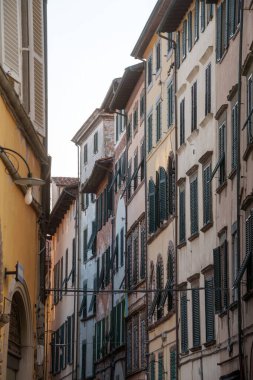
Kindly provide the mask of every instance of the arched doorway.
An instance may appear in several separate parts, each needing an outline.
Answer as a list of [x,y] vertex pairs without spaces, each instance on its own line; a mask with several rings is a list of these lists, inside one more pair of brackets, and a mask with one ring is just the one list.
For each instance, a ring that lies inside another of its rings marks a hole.
[[8,341],[7,364],[7,380],[20,380],[32,378],[34,361],[34,350],[32,338],[32,329],[31,312],[29,298],[27,299],[25,287],[20,284],[19,285],[13,295],[11,303]]

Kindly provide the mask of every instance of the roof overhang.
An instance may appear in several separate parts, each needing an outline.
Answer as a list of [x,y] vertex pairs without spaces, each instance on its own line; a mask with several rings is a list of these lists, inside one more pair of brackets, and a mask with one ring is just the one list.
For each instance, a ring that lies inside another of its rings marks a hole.
[[123,77],[122,77],[120,82],[110,104],[110,108],[112,111],[115,110],[120,110],[125,109],[125,108],[132,93],[144,69],[144,63],[142,62],[135,65],[130,66],[126,68]]
[[93,168],[91,175],[81,187],[81,192],[84,193],[97,193],[98,188],[100,183],[101,183],[108,173],[112,173],[113,160],[112,156],[108,158],[102,158],[96,161]]
[[65,214],[69,209],[71,205],[76,198],[78,193],[78,184],[67,186],[62,190],[62,191],[60,196],[57,201],[51,213],[49,218],[48,229],[48,234],[50,235],[54,235],[57,229],[61,223],[63,219]]
[[120,82],[121,78],[114,78],[109,88],[101,106],[101,110],[102,109],[106,112],[112,112],[110,108],[110,104],[113,98],[118,86]]
[[192,0],[171,0],[169,6],[168,6],[164,16],[157,30],[158,33],[165,32],[172,32],[176,31],[185,14],[186,14],[188,9],[192,2]]
[[148,46],[152,38],[156,33],[156,31],[163,17],[166,12],[171,0],[158,0],[148,20],[137,41],[131,54],[134,58],[137,58],[142,59],[146,49]]

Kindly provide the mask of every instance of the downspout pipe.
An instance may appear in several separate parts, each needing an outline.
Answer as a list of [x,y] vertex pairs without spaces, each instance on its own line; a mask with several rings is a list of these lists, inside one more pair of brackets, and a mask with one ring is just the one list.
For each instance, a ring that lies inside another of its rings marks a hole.
[[[242,78],[241,74],[242,68],[242,58],[243,38],[244,16],[244,0],[241,0],[240,5],[240,31],[239,50],[238,75],[238,101],[237,140],[237,165],[236,169],[237,175],[237,268],[240,269],[241,235],[241,231],[240,220],[241,216],[240,201],[240,190],[241,182],[240,184],[241,172],[241,167],[240,163],[241,159],[240,153],[241,154],[240,144],[241,138],[240,134],[241,126],[241,104]],[[238,285],[238,341],[239,357],[240,375],[240,379],[245,380],[244,367],[243,342],[242,327],[242,316],[241,293],[241,279]]]
[[[175,130],[175,183],[177,183],[178,177],[178,156],[177,152],[178,146],[178,127],[177,118],[178,120],[177,113],[177,98],[176,94],[177,90],[177,47],[175,40],[168,38],[159,32],[158,35],[162,38],[172,43],[173,51],[174,49],[174,116],[175,120],[174,124]],[[178,287],[178,253],[177,249],[178,235],[178,195],[177,188],[175,188],[175,212],[174,216],[175,220],[175,243],[174,241],[175,249],[175,291]],[[179,321],[178,303],[178,299],[177,292],[175,292],[176,296],[175,295],[176,329],[176,378],[179,378],[178,374],[179,364],[179,326],[178,319]]]

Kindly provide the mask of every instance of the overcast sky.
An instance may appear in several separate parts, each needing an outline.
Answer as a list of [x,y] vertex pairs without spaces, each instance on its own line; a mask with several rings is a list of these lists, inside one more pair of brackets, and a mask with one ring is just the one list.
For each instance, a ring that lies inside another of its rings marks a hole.
[[122,76],[125,67],[138,62],[129,56],[157,0],[48,0],[48,85],[49,107],[49,153],[52,157],[52,176],[77,176],[77,149],[71,139],[95,108],[100,107],[113,78]]

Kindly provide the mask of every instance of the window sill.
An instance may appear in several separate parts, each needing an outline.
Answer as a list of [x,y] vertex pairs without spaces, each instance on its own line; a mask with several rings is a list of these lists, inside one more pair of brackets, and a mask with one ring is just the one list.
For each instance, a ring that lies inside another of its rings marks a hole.
[[181,249],[182,247],[186,246],[187,242],[186,244],[186,241],[184,241],[182,242],[177,245],[177,249]]
[[186,145],[185,141],[184,143],[183,143],[178,147],[177,152],[179,154],[185,149]]
[[216,193],[220,194],[227,186],[227,180],[226,180],[216,189]]
[[201,350],[202,348],[202,346],[201,345],[194,347],[190,348],[191,353],[192,352],[196,352]]
[[189,350],[188,350],[184,352],[182,352],[181,351],[180,356],[183,357],[187,356],[189,354]]
[[197,128],[196,128],[192,130],[190,135],[188,136],[187,141],[190,143],[192,143],[196,137],[197,137],[199,133],[199,129]]
[[200,127],[204,128],[208,123],[209,121],[213,119],[213,113],[207,113],[207,114],[201,122],[199,123]]
[[228,176],[228,179],[232,180],[235,176],[236,174],[236,170],[237,172],[236,168],[233,168]]
[[251,290],[247,291],[247,293],[243,295],[242,299],[246,302],[252,298],[253,298],[253,289],[249,289]]
[[200,231],[204,233],[210,229],[213,225],[213,222],[209,222],[207,223],[202,227]]
[[228,308],[223,310],[218,314],[219,318],[222,318],[227,315],[228,309]]
[[233,311],[238,308],[238,301],[235,301],[231,303],[229,307],[229,310]]
[[253,142],[249,143],[248,143],[247,147],[243,155],[243,160],[246,161],[247,161],[249,157],[253,150]]
[[148,245],[152,243],[157,237],[171,222],[174,218],[174,215],[170,215],[168,220],[167,220],[162,224],[157,229],[154,233],[151,234],[147,241],[147,243]]
[[148,330],[152,330],[156,328],[163,323],[171,318],[175,313],[175,312],[176,311],[172,310],[170,311],[164,316],[158,320],[149,325]]
[[214,339],[208,342],[204,343],[204,346],[207,348],[212,346],[216,344],[216,340]]
[[195,232],[195,233],[191,235],[188,239],[189,242],[190,240],[190,242],[194,240],[199,237],[199,232]]

